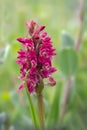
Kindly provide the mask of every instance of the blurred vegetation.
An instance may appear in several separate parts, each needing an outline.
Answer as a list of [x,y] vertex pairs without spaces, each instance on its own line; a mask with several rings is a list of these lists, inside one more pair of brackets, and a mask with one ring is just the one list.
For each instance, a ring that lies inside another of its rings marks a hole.
[[[45,1],[37,0],[14,0],[16,1],[8,0],[0,0],[0,130],[28,130],[33,127],[30,110],[28,106],[28,102],[26,98],[25,91],[19,92],[17,91],[18,85],[19,87],[20,81],[16,78],[19,74],[19,67],[16,63],[17,51],[21,46],[16,40],[16,38],[21,36],[24,37],[26,33],[26,29],[25,22],[30,20],[34,20],[43,25],[46,25],[46,29],[51,36],[53,41],[53,44],[56,49],[57,54],[53,62],[54,66],[59,69],[54,75],[57,82],[56,86],[51,88],[45,86],[44,93],[44,98],[46,118],[46,124],[51,125],[55,122],[55,130],[87,130],[87,0],[85,0],[84,15],[84,21],[82,37],[82,42],[78,53],[73,50],[73,44],[77,39],[78,35],[79,21],[79,17],[78,13],[79,13],[80,6],[79,4],[80,0],[43,0]],[[67,110],[63,122],[61,122],[60,118],[62,106],[62,102],[64,97],[67,75],[73,75],[73,81],[71,85],[70,93],[68,102],[67,106]],[[33,96],[36,106],[37,104],[36,95]],[[67,46],[70,46],[70,49],[66,49]],[[66,31],[66,36],[62,32]],[[66,61],[67,57],[69,57],[69,61]],[[65,37],[68,37],[68,42],[67,41]],[[69,42],[71,44],[66,44]],[[70,68],[70,70],[67,69]]]

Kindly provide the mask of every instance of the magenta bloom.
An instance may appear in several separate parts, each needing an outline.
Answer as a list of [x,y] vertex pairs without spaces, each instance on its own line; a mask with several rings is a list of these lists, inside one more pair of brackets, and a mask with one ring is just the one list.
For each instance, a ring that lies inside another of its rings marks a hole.
[[[35,89],[38,85],[41,79],[48,78],[49,82],[48,81],[47,85],[52,86],[53,86],[57,83],[56,82],[52,77],[51,75],[56,71],[56,68],[52,67],[52,59],[54,55],[55,57],[55,50],[52,45],[51,37],[47,36],[47,32],[45,32],[43,31],[45,27],[46,26],[38,26],[38,24],[36,22],[32,21],[31,22],[27,22],[26,24],[28,28],[28,32],[27,36],[24,38],[18,38],[17,40],[23,44],[21,45],[25,48],[18,51],[18,57],[17,64],[21,65],[20,66],[20,70],[21,76],[19,78],[24,82],[20,85],[19,90],[20,90],[24,88],[24,84],[26,77],[27,79],[27,87],[29,92],[31,93],[35,92]],[[30,35],[30,38],[28,38],[28,34]]]

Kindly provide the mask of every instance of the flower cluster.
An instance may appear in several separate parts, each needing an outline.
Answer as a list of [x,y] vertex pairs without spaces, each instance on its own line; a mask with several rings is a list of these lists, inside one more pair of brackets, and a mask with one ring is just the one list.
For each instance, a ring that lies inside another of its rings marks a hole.
[[[52,86],[53,86],[57,83],[56,82],[51,75],[53,73],[56,71],[56,68],[52,67],[52,57],[56,55],[55,50],[52,45],[51,37],[47,36],[47,32],[45,32],[43,31],[45,27],[46,26],[39,26],[36,22],[32,21],[31,22],[27,22],[26,25],[28,29],[28,32],[26,37],[24,38],[17,38],[17,40],[21,43],[24,48],[25,49],[21,49],[18,51],[17,64],[19,64],[21,68],[20,69],[21,76],[19,77],[23,82],[21,86],[20,84],[19,90],[23,89],[24,87],[24,83],[26,78],[27,80],[27,87],[29,92],[31,93],[35,92],[36,87],[38,87],[38,83],[45,78],[48,78],[49,81],[47,85]],[[30,35],[30,38],[27,36]]]

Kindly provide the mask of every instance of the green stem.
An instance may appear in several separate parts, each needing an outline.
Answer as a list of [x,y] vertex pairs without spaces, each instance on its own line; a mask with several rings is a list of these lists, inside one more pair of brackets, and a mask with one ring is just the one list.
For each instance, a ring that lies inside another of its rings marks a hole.
[[32,116],[33,120],[36,130],[40,129],[39,128],[39,124],[38,119],[37,117],[38,117],[35,110],[34,104],[30,95],[26,87],[26,92],[29,100],[28,100],[30,105]]
[[36,130],[40,129],[39,128],[39,122],[37,114],[35,108],[34,104],[29,92],[28,93],[27,85],[27,81],[28,71],[25,78],[25,83],[24,81],[25,86],[28,99],[30,106],[29,106],[31,111],[33,120],[35,127]]
[[4,128],[4,130],[9,130],[9,126],[7,125],[5,125]]
[[42,93],[38,93],[40,94],[37,93],[38,104],[38,106],[39,118],[41,126],[41,130],[45,130],[45,126],[44,121],[45,117],[44,119],[44,106]]

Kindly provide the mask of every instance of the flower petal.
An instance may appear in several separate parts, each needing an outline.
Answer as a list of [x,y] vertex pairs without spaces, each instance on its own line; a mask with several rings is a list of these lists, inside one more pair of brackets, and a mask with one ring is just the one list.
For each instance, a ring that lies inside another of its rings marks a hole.
[[18,89],[19,92],[21,90],[24,89],[24,84],[21,84]]

